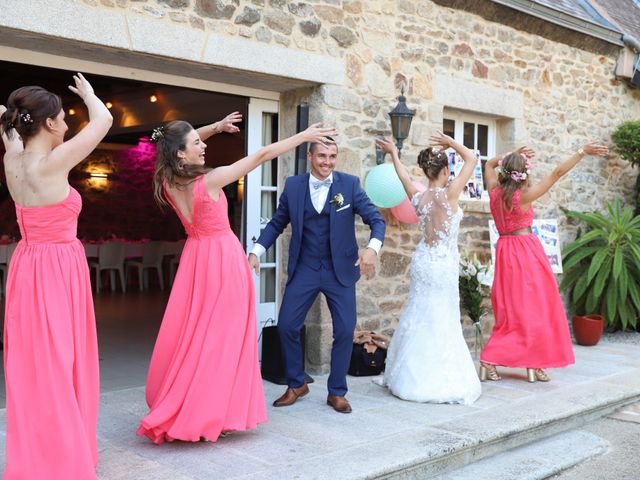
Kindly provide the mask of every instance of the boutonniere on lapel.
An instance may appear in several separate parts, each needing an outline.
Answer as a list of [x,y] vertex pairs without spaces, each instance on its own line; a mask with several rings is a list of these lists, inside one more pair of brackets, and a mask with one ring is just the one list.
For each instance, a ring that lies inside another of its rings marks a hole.
[[330,200],[330,204],[335,206],[339,208],[342,207],[342,206],[344,202],[344,198],[342,194],[338,193]]

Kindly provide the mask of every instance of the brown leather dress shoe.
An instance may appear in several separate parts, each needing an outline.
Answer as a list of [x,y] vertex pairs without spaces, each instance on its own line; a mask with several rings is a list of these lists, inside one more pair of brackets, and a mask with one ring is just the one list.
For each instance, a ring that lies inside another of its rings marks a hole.
[[289,387],[283,395],[273,402],[273,407],[280,407],[289,406],[296,402],[298,398],[302,397],[309,393],[308,385],[305,383],[300,387],[295,388]]
[[349,403],[345,397],[341,396],[329,395],[327,398],[327,404],[333,407],[333,409],[340,413],[351,413],[352,409]]

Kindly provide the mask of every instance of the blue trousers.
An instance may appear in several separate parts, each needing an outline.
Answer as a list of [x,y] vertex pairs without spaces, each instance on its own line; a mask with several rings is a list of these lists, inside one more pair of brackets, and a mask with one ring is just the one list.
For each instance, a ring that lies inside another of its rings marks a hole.
[[343,396],[348,392],[346,378],[353,345],[353,334],[356,323],[356,311],[355,284],[347,288],[339,283],[332,268],[324,266],[316,270],[302,263],[297,264],[294,276],[286,286],[279,314],[277,327],[282,348],[286,379],[289,387],[301,387],[304,382],[304,362],[300,337],[300,333],[309,310],[320,292],[325,295],[332,318],[333,332],[333,341],[331,357],[331,371],[328,381],[329,395]]

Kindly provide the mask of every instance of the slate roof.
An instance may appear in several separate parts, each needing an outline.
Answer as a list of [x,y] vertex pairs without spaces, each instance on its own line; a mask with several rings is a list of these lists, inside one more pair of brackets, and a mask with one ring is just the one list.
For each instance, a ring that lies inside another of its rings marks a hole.
[[640,41],[640,1],[636,0],[589,0],[597,7],[601,7],[604,15],[606,15],[612,23],[618,27],[622,32],[633,36],[636,40]]

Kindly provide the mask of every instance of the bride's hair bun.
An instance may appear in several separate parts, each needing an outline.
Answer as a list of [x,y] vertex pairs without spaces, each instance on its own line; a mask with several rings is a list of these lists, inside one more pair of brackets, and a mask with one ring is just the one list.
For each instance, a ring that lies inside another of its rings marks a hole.
[[442,169],[448,166],[448,155],[442,150],[436,150],[431,147],[428,147],[419,153],[417,162],[419,167],[423,170],[428,179],[436,179]]

